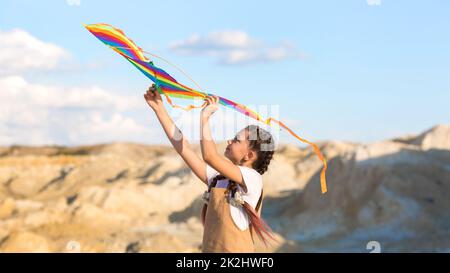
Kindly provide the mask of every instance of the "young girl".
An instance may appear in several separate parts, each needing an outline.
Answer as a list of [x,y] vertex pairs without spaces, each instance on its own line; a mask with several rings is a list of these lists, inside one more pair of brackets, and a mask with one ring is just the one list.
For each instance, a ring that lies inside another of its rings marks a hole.
[[209,119],[218,108],[218,97],[206,97],[206,105],[201,112],[201,150],[203,159],[196,154],[168,114],[164,106],[160,95],[156,90],[155,85],[152,85],[144,96],[148,104],[154,111],[172,145],[198,178],[208,186],[208,190],[202,195],[205,202],[201,215],[204,228],[202,247],[202,252],[254,252],[253,231],[266,243],[268,238],[274,239],[270,229],[260,217],[263,194],[262,174],[266,171],[274,153],[274,141],[270,134],[257,126],[248,126],[239,132],[233,140],[229,141],[223,157],[217,151],[216,146],[211,134]]

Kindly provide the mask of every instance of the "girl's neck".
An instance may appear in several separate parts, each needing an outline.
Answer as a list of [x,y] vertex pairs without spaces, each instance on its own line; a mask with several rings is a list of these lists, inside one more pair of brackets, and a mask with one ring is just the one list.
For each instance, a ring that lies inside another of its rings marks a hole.
[[232,162],[232,163],[238,166],[242,166],[250,168],[253,168],[252,164],[254,163],[251,161],[242,162],[241,160],[241,162],[237,162],[233,160],[228,159]]
[[237,165],[246,167],[250,168],[254,168],[252,166],[252,162],[247,162],[249,161],[245,162],[244,162],[240,164],[237,164]]

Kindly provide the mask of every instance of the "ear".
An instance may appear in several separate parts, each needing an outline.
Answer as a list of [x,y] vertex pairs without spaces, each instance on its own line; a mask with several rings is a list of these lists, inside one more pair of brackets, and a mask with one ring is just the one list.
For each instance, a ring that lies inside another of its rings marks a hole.
[[249,150],[246,155],[245,154],[244,160],[248,161],[250,160],[254,160],[256,157],[256,152],[250,149]]

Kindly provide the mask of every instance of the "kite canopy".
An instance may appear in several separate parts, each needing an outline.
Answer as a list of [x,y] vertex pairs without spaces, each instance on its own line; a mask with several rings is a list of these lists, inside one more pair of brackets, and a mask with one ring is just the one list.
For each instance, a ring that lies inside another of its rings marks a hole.
[[[101,24],[93,24],[85,25],[85,28],[105,44],[121,55],[144,74],[148,78],[155,83],[159,93],[163,94],[166,98],[168,102],[172,107],[187,110],[204,107],[205,103],[199,106],[189,105],[185,107],[173,104],[170,97],[189,99],[203,99],[212,94],[207,93],[196,90],[182,84],[178,83],[175,79],[162,69],[155,66],[152,61],[145,56],[144,53],[165,60],[160,57],[145,51],[139,47],[119,29],[107,24],[99,23]],[[293,136],[302,142],[309,144],[323,163],[323,167],[320,174],[321,188],[322,193],[326,193],[327,189],[325,173],[327,168],[327,162],[317,145],[307,140],[300,137],[296,134],[288,127],[283,123],[271,117],[264,119],[255,111],[242,104],[237,103],[222,97],[218,95],[220,104],[231,108],[245,115],[253,118],[268,125],[272,125],[272,121],[286,130]]]

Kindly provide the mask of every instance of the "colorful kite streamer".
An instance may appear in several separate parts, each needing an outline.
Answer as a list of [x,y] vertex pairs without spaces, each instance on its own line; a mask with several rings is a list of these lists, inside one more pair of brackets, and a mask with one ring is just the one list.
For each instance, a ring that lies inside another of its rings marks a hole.
[[[161,59],[178,69],[195,83],[199,87],[188,75],[174,65],[160,57],[145,51],[139,47],[119,29],[107,24],[91,24],[84,27],[105,44],[121,55],[137,68],[146,76],[155,83],[159,93],[163,94],[166,98],[169,104],[173,107],[185,110],[190,110],[194,108],[202,108],[205,104],[198,106],[190,105],[184,107],[173,104],[170,97],[189,99],[203,99],[212,94],[207,93],[196,90],[179,83],[165,71],[155,66],[152,61],[145,56],[144,53]],[[321,153],[317,145],[307,140],[300,137],[283,123],[271,117],[264,119],[256,112],[244,105],[232,101],[222,97],[218,96],[220,104],[234,109],[243,114],[269,125],[273,122],[286,130],[293,136],[299,140],[312,146],[315,152],[324,165],[320,174],[321,189],[324,194],[327,190],[325,173],[327,168],[327,161]]]

